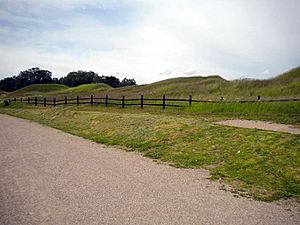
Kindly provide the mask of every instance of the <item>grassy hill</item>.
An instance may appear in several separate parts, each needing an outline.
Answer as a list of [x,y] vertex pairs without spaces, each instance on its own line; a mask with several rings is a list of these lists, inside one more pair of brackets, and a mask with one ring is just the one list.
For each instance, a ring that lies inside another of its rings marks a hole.
[[153,96],[160,97],[164,94],[171,97],[181,97],[186,98],[190,95],[198,99],[212,99],[210,100],[218,99],[222,96],[226,99],[255,99],[259,94],[263,99],[278,98],[293,98],[295,97],[300,98],[300,67],[298,67],[274,78],[266,80],[257,80],[245,79],[230,81],[228,81],[217,75],[205,77],[198,76],[194,77],[182,77],[165,80],[146,85],[133,86],[120,88],[110,89],[105,92],[101,92],[98,94],[108,94],[114,97],[126,96],[131,97],[136,97],[142,94],[146,96]]
[[66,95],[70,96],[79,95],[83,96],[93,94],[99,96],[103,96],[107,94],[112,97],[119,97],[123,96],[130,97],[138,97],[143,94],[144,96],[159,97],[165,94],[169,97],[186,98],[190,95],[192,95],[194,99],[205,99],[214,100],[218,99],[222,96],[227,100],[254,99],[259,95],[264,99],[293,98],[300,98],[300,67],[298,67],[271,79],[265,80],[242,79],[238,80],[228,81],[219,76],[216,75],[204,77],[200,76],[174,78],[161,81],[146,85],[140,85],[117,88],[112,88],[105,84],[87,84],[72,88],[63,85],[51,84],[32,85],[8,94],[9,97],[32,96],[59,96]]
[[78,87],[69,88],[63,91],[60,91],[59,94],[64,94],[81,93],[94,93],[96,92],[108,90],[112,88],[112,87],[106,84],[102,83],[94,83],[92,84],[85,84],[77,86]]
[[31,96],[36,95],[47,94],[47,93],[51,94],[55,92],[64,90],[68,89],[68,87],[64,85],[56,84],[35,84],[33,85],[27,86],[25,87],[10,93],[9,92],[9,96]]
[[0,98],[2,98],[6,97],[7,93],[4,91],[0,90]]
[[32,96],[51,96],[72,95],[80,93],[84,95],[91,93],[97,92],[110,89],[111,87],[108,85],[100,83],[96,83],[98,84],[86,84],[75,87],[69,87],[65,85],[55,84],[36,84],[25,87],[13,92],[6,94],[10,97]]

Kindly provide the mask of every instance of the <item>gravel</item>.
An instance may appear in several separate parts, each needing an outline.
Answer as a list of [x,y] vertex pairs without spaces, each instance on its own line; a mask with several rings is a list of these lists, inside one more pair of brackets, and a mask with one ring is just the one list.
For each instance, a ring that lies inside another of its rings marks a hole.
[[273,123],[269,122],[260,121],[248,120],[242,120],[236,119],[232,120],[229,120],[218,122],[215,124],[224,125],[236,127],[247,128],[258,129],[274,131],[283,132],[294,134],[300,134],[300,128],[293,127],[289,125]]
[[60,224],[123,224],[203,224],[207,225],[246,224],[257,224],[288,225],[299,224],[300,218],[299,212],[283,204],[268,203],[255,201],[244,198],[237,198],[231,193],[220,189],[222,184],[217,181],[210,181],[208,172],[204,170],[179,169],[157,163],[136,153],[126,151],[102,145],[47,127],[31,122],[0,114],[0,224],[12,225],[17,224]]

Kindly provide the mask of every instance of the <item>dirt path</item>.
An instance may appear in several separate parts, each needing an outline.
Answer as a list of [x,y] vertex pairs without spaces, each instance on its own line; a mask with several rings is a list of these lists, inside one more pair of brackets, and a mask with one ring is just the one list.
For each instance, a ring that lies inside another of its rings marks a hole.
[[178,169],[156,163],[135,153],[131,153],[97,144],[41,125],[4,115],[0,115],[0,224],[39,224],[107,224],[111,225],[118,224],[211,224],[215,225],[220,224],[257,224],[288,225],[299,224],[300,216],[294,211],[285,210],[283,206],[234,197],[232,193],[219,190],[220,183],[207,180],[208,174],[205,170],[196,170]]
[[242,120],[236,119],[234,120],[229,120],[218,122],[216,122],[216,124],[223,125],[238,127],[245,128],[251,128],[274,131],[284,132],[294,134],[300,134],[300,128],[293,127],[289,125],[272,123],[270,122],[259,121],[249,120]]

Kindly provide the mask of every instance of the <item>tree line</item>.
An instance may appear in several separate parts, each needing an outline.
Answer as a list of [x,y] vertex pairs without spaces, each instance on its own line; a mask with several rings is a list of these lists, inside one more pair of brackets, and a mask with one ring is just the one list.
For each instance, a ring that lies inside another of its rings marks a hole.
[[43,70],[37,67],[35,67],[27,70],[22,71],[16,76],[8,77],[0,80],[0,90],[9,92],[14,91],[29,85],[36,84],[63,84],[68,86],[73,87],[84,84],[99,83],[104,83],[109,85],[112,87],[120,87],[127,86],[136,85],[135,79],[129,79],[125,78],[120,81],[117,77],[111,76],[103,76],[105,75],[100,76],[96,73],[92,71],[75,71],[68,73],[65,77],[57,78],[52,78],[52,72],[47,70]]

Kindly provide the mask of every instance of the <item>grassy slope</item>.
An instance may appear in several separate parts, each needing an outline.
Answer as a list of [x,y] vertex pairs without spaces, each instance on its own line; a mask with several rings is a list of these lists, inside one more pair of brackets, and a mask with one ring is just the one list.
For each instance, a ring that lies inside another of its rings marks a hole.
[[67,88],[66,86],[56,85],[33,85],[8,94],[12,97],[17,96],[31,96],[36,95],[41,96],[74,95],[75,93],[82,96],[92,94],[99,96],[103,96],[106,94],[113,97],[119,97],[123,96],[130,97],[139,97],[140,95],[160,97],[164,94],[170,97],[188,98],[189,95],[192,95],[194,99],[205,99],[218,100],[221,96],[225,97],[225,100],[254,99],[259,95],[264,99],[291,98],[300,98],[300,66],[279,76],[268,80],[250,80],[246,79],[230,81],[225,80],[219,76],[199,77],[183,77],[170,79],[147,85],[141,85],[118,88],[110,88],[109,86],[102,84],[95,84],[83,85],[73,88]]
[[11,97],[18,96],[16,97],[27,96],[55,96],[68,95],[72,95],[81,93],[81,94],[85,95],[88,93],[92,93],[101,91],[106,90],[111,88],[110,86],[105,84],[100,83],[95,84],[86,84],[71,88],[67,86],[58,84],[37,84],[28,86],[13,92],[7,94]]
[[300,98],[300,66],[279,76],[268,80],[248,80],[248,79],[229,81],[225,80],[219,76],[199,77],[187,77],[175,78],[162,81],[147,85],[134,86],[121,88],[111,89],[105,92],[99,92],[103,95],[107,93],[112,96],[117,97],[123,96],[136,97],[141,95],[161,97],[164,94],[171,97],[187,98],[190,94],[196,99],[203,99],[218,100],[222,95],[226,99],[233,99],[237,100],[242,99],[255,99],[259,94],[263,99],[289,98],[293,98],[295,97]]
[[171,109],[164,111],[157,109],[148,109],[140,110],[97,107],[62,107],[52,108],[36,107],[25,104],[13,104],[9,107],[0,107],[0,112],[36,121],[100,143],[123,146],[128,150],[138,151],[148,157],[167,162],[176,167],[193,168],[203,167],[209,169],[214,179],[221,178],[230,184],[235,190],[244,195],[249,195],[257,199],[266,200],[273,200],[285,197],[295,197],[299,199],[300,193],[300,153],[299,149],[300,143],[300,136],[252,129],[244,129],[215,125],[209,121],[216,119],[210,116],[182,114]]
[[5,98],[7,96],[7,92],[0,90],[0,98]]
[[68,87],[64,85],[56,84],[36,84],[28,86],[25,87],[10,93],[8,94],[11,96],[33,96],[37,95],[38,96],[42,94],[50,94],[55,93],[58,91],[60,91],[68,89]]

